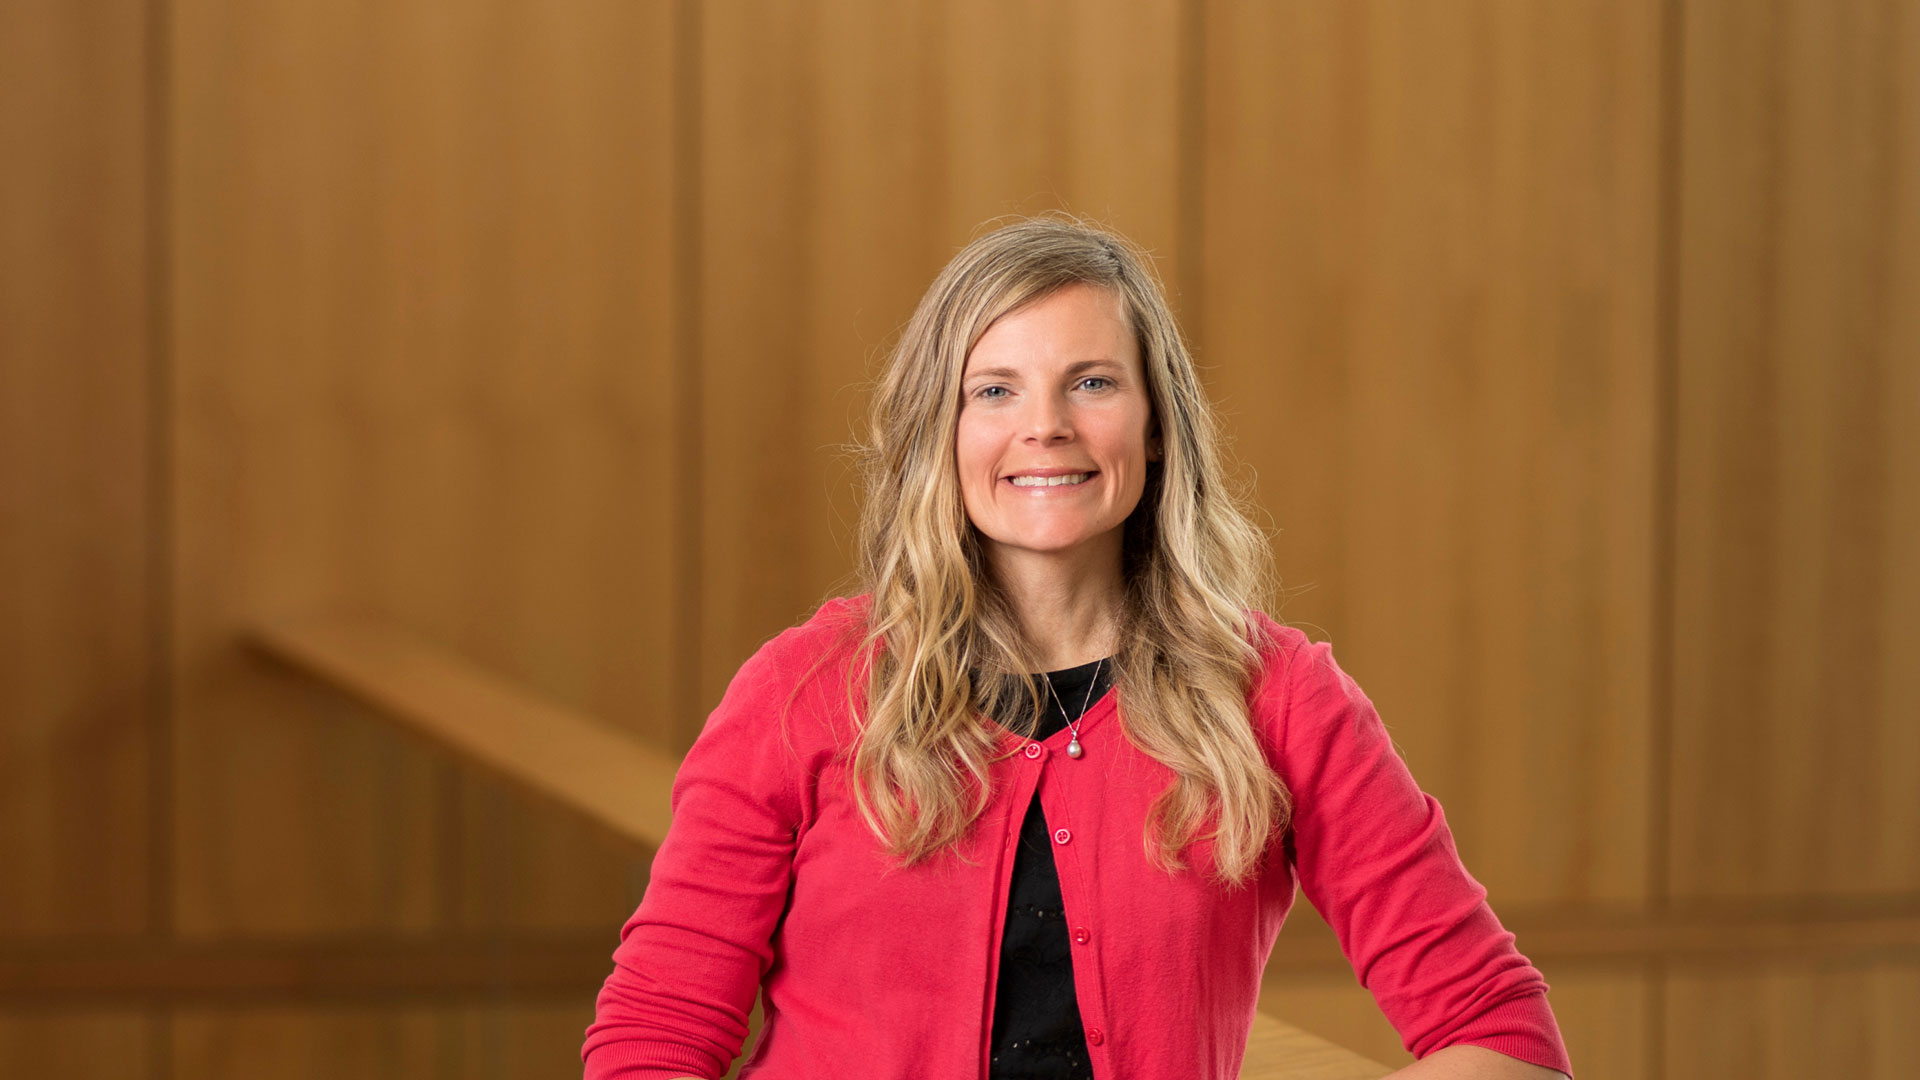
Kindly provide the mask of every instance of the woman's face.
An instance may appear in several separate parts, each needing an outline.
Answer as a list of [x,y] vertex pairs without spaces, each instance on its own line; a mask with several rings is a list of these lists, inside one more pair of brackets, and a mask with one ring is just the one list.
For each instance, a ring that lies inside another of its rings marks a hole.
[[983,536],[996,566],[1009,556],[1119,553],[1122,525],[1142,497],[1148,461],[1160,455],[1150,446],[1154,419],[1141,356],[1118,293],[1096,286],[1074,283],[1000,318],[982,335],[967,358],[962,380],[956,447],[961,492],[968,517]]

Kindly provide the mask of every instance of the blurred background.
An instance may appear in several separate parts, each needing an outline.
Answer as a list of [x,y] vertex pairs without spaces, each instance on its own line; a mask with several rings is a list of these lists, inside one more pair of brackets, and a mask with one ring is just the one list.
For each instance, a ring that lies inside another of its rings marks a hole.
[[[1581,1079],[1920,1075],[1920,488],[1920,5],[1908,0],[1029,0],[2,0],[0,32],[0,1075],[80,1077],[568,1077],[618,930],[645,885],[649,848],[410,727],[268,645],[276,630],[347,615],[440,650],[451,681],[492,679],[555,713],[612,725],[669,757],[685,751],[737,665],[844,583],[857,498],[844,452],[882,352],[937,269],[991,218],[1061,207],[1110,223],[1153,251],[1257,495],[1290,600],[1277,614],[1324,640],[1376,702],[1418,779],[1445,804],[1464,859],[1549,982]],[[1303,899],[1269,965],[1266,1009],[1384,1062],[1409,1060]],[[365,632],[342,647],[386,656]]]

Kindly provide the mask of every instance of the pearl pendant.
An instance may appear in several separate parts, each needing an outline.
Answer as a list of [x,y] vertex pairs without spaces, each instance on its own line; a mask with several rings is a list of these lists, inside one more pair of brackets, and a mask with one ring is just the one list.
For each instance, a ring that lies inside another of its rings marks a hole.
[[1077,737],[1071,740],[1067,748],[1067,753],[1070,758],[1078,759],[1082,756],[1083,750]]

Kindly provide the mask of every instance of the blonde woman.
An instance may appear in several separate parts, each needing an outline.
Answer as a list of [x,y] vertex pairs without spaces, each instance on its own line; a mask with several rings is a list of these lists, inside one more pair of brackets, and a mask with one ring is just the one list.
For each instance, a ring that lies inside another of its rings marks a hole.
[[1265,962],[1299,885],[1336,930],[1356,971],[1418,1059],[1402,1077],[1554,1077],[1571,1071],[1539,973],[1517,952],[1458,859],[1439,806],[1413,783],[1368,699],[1321,645],[1263,615],[1265,546],[1226,484],[1215,422],[1149,262],[1120,237],[1071,219],[1021,220],[974,240],[935,279],[896,346],[875,396],[860,547],[863,593],[833,600],[762,648],[740,670],[684,762],[673,789],[675,817],[638,910],[626,925],[583,1050],[587,1077],[719,1078],[741,1050],[756,992],[764,992],[764,1030],[740,1074],[764,1079],[959,1080],[1084,1077],[1187,1080],[1238,1075]]

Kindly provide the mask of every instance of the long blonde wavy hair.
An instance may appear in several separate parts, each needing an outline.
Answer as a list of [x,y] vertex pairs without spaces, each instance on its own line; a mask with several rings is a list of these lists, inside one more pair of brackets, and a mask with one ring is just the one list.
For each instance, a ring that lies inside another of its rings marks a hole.
[[1248,716],[1247,699],[1262,648],[1251,614],[1269,589],[1267,546],[1227,479],[1217,424],[1148,258],[1122,237],[1076,218],[1052,215],[1015,221],[970,242],[937,276],[894,346],[874,395],[868,439],[856,445],[866,489],[858,542],[858,581],[872,597],[860,652],[872,659],[849,672],[849,692],[864,667],[867,703],[852,754],[850,777],[859,811],[890,854],[910,865],[957,844],[989,803],[988,766],[1002,751],[997,730],[979,716],[1021,717],[1009,726],[1031,735],[1044,703],[1028,673],[1041,669],[1007,596],[989,572],[981,537],[965,515],[957,473],[956,442],[963,369],[974,344],[997,319],[1070,284],[1087,282],[1121,297],[1139,344],[1164,458],[1150,466],[1141,501],[1123,525],[1124,596],[1113,668],[1125,737],[1176,775],[1151,808],[1143,840],[1147,858],[1171,873],[1185,869],[1185,849],[1198,838],[1212,841],[1213,879],[1238,886],[1257,875],[1267,846],[1289,821],[1290,795],[1263,755]]

